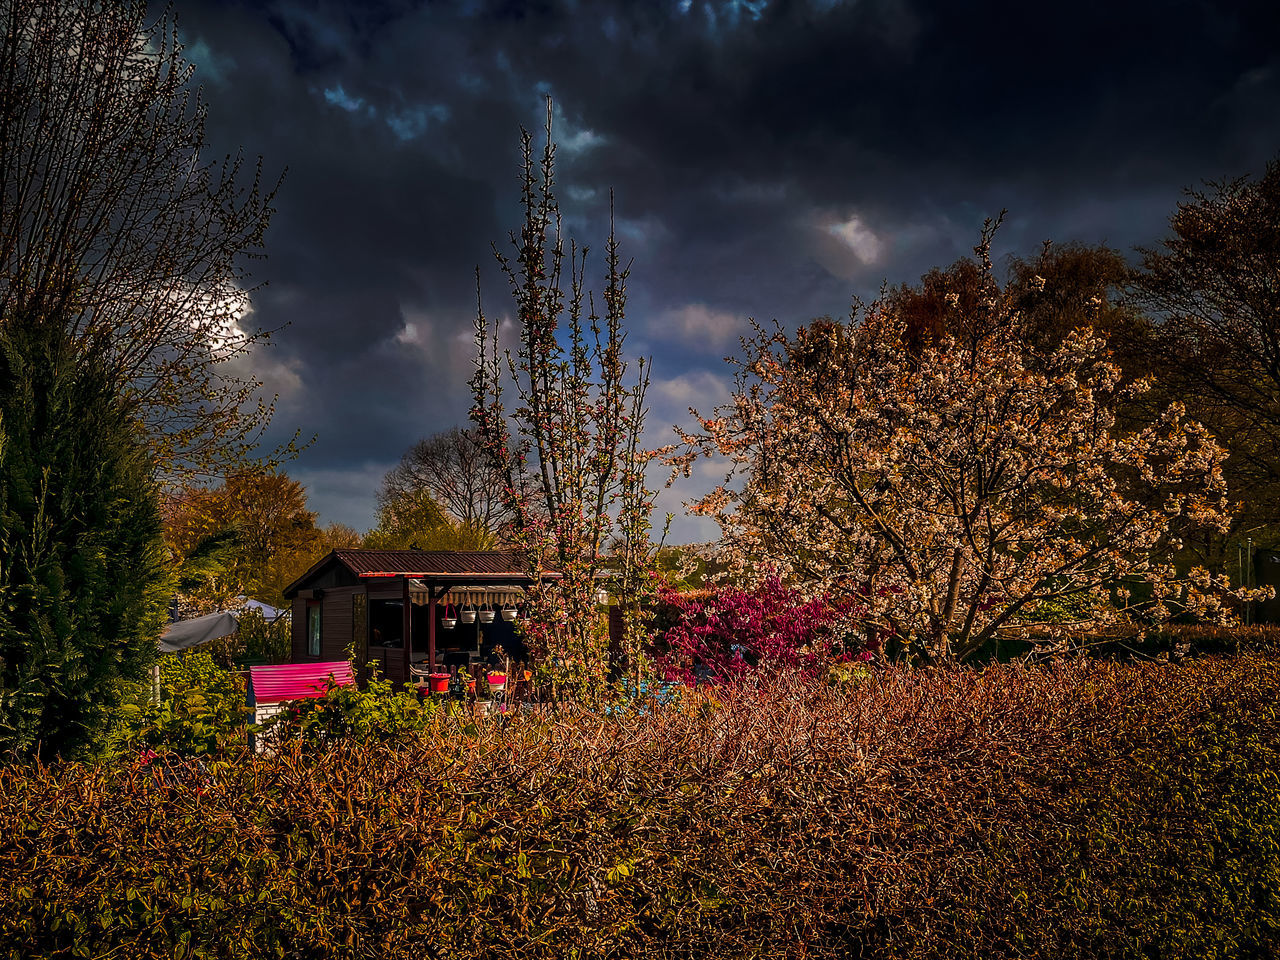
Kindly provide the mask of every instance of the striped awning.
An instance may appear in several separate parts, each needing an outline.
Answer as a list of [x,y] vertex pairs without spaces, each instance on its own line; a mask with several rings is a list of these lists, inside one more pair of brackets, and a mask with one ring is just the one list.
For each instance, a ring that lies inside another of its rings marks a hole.
[[[439,605],[450,604],[456,609],[468,605],[476,607],[488,606],[496,609],[508,604],[516,605],[521,602],[526,592],[523,587],[513,586],[493,586],[461,585],[450,588],[437,602]],[[429,601],[426,585],[422,581],[410,579],[410,597],[414,604],[425,605]]]

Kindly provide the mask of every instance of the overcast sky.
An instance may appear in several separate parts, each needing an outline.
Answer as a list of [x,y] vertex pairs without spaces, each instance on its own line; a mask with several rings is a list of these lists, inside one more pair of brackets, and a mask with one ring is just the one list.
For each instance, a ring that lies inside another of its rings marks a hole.
[[[1280,148],[1280,3],[1262,2],[967,3],[913,0],[639,0],[635,2],[337,2],[176,0],[180,34],[208,101],[211,151],[262,155],[268,172],[289,168],[267,242],[251,319],[267,329],[287,325],[253,362],[279,400],[272,434],[319,436],[287,472],[304,483],[322,521],[370,527],[378,481],[416,439],[466,421],[476,265],[483,266],[487,311],[500,317],[509,302],[489,252],[518,222],[519,128],[540,129],[547,94],[556,106],[559,198],[573,235],[602,251],[612,187],[624,255],[634,259],[628,315],[630,353],[653,357],[652,412],[655,443],[670,440],[669,425],[723,397],[731,374],[724,361],[753,317],[794,326],[819,315],[844,316],[854,294],[866,297],[969,253],[985,218],[1009,210],[995,253],[1032,255],[1043,240],[1106,243],[1124,251],[1158,241],[1184,188],[1224,176],[1257,175]],[[678,515],[673,541],[711,539],[715,529]],[[661,501],[668,510],[714,484],[709,473]]]

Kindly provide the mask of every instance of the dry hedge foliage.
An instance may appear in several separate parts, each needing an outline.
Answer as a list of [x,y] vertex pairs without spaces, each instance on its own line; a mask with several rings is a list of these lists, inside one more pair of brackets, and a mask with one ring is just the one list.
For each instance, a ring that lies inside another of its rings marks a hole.
[[1041,668],[883,670],[842,688],[789,677],[755,689],[686,697],[674,706],[607,715],[589,713],[485,719],[441,711],[424,731],[400,743],[342,743],[316,753],[292,746],[271,757],[244,756],[200,769],[174,765],[164,774],[127,766],[6,767],[0,774],[0,955],[170,957],[758,957],[1269,956],[1280,936],[1280,783],[1277,779],[1279,660],[1249,655],[1169,666],[1076,662]]

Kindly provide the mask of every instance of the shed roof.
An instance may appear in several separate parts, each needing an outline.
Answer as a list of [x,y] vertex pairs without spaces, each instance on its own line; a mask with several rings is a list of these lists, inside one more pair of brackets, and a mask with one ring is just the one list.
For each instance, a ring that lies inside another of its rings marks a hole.
[[376,550],[350,549],[333,551],[337,558],[358,576],[380,573],[391,573],[403,575],[505,574],[513,576],[524,576],[518,555],[511,551],[469,551]]
[[285,597],[291,597],[335,565],[340,565],[357,578],[371,580],[381,577],[410,577],[418,580],[485,585],[495,583],[527,583],[532,581],[522,568],[519,554],[514,551],[449,551],[334,549],[284,590]]

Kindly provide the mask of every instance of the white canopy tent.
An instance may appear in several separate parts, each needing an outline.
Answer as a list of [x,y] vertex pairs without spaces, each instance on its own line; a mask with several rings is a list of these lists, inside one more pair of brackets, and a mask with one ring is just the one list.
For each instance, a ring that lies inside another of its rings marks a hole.
[[188,620],[171,623],[166,628],[159,641],[159,650],[163,653],[174,653],[189,649],[234,633],[238,628],[238,619],[234,613],[223,611]]
[[173,653],[192,648],[236,632],[239,624],[239,616],[250,609],[259,612],[267,621],[273,621],[286,612],[256,600],[246,599],[237,610],[217,612],[188,620],[169,623],[159,641],[159,650],[163,653]]

